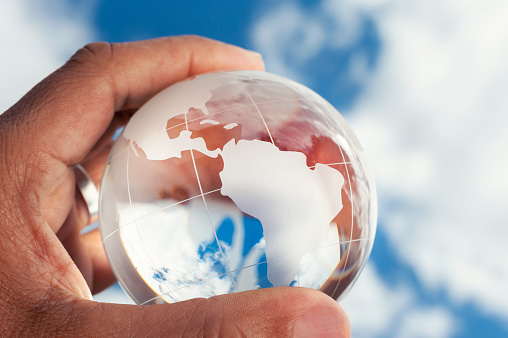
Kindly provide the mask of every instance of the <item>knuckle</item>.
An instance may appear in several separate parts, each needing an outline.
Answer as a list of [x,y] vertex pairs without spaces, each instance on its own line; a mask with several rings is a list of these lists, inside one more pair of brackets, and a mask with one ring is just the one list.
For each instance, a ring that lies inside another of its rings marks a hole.
[[13,305],[16,314],[9,320],[9,326],[2,326],[6,329],[5,333],[9,335],[30,336],[59,336],[69,332],[70,326],[69,315],[70,311],[68,303],[62,302],[49,297],[46,291],[34,289],[33,292],[38,296],[26,298],[24,303]]
[[84,66],[87,68],[101,68],[105,66],[109,63],[113,56],[114,45],[106,42],[94,42],[86,45],[80,49],[72,56],[68,62],[68,64],[73,65]]
[[[28,193],[30,187],[25,184],[26,178],[33,170],[33,158],[21,147],[9,137],[4,138],[0,137],[0,179],[3,183],[0,187],[0,217],[3,221],[4,231],[9,227],[9,219],[18,216],[27,216],[31,215],[31,210],[29,201],[30,197]],[[20,219],[11,225],[19,224]],[[23,211],[20,215],[15,211]],[[25,220],[25,217],[20,218]]]
[[180,336],[185,337],[282,337],[291,336],[293,317],[288,311],[272,311],[268,305],[262,313],[255,310],[251,311],[239,308],[233,302],[230,307],[225,306],[228,302],[221,296],[204,299],[197,299],[191,300],[192,304],[192,309],[185,316],[187,322],[180,332]]
[[187,34],[189,35],[184,35],[183,38],[188,39],[188,40],[198,42],[203,41],[207,38],[205,38],[201,36],[192,34]]
[[183,43],[192,45],[196,45],[205,44],[211,40],[207,38],[202,36],[190,34],[188,35],[182,35],[178,37],[177,38],[181,40]]
[[184,337],[221,337],[225,336],[224,323],[224,316],[221,310],[217,308],[213,298],[206,299],[200,298],[196,298],[180,303],[181,307],[180,308],[181,313],[177,316],[181,318],[179,325],[173,325],[168,328],[175,336]]

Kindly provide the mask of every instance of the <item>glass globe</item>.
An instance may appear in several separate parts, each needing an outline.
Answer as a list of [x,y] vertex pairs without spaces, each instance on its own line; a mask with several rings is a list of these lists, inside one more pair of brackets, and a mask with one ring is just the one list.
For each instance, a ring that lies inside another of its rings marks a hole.
[[370,254],[376,230],[377,205],[374,183],[360,145],[341,115],[324,99],[306,87],[274,74],[250,71],[235,71],[200,75],[173,85],[159,93],[138,110],[117,139],[109,156],[101,183],[99,219],[104,246],[112,268],[120,284],[137,304],[168,303],[253,289],[283,286],[297,286],[319,289],[337,300],[350,289]]

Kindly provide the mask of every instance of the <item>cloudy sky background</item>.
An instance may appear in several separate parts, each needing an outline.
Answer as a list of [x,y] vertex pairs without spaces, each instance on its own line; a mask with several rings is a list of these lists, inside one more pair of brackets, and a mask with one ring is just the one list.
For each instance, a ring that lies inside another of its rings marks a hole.
[[171,2],[157,1],[141,4],[133,0],[86,1],[82,0],[7,0],[0,4],[0,111],[4,111],[36,83],[64,62],[76,49],[93,40],[122,41],[185,33],[200,34],[259,51],[264,55],[268,70],[302,82],[325,97],[343,113],[362,143],[374,170],[379,196],[379,226],[371,260],[343,305],[350,317],[354,337],[467,337],[508,335],[508,212],[508,7],[506,0],[373,0],[269,1],[247,2],[228,0],[212,5],[206,1]]

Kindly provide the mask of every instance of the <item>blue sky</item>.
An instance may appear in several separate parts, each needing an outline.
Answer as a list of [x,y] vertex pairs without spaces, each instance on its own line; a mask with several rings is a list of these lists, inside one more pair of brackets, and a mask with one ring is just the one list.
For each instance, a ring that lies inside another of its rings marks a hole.
[[508,335],[508,267],[505,262],[508,255],[508,216],[505,211],[508,200],[508,110],[508,22],[508,6],[505,1],[372,0],[268,1],[225,1],[212,3],[208,1],[119,1],[45,0],[37,7],[26,0],[9,0],[0,4],[0,42],[5,46],[0,53],[0,89],[5,94],[0,100],[0,109],[4,110],[40,79],[54,69],[86,42],[97,40],[124,41],[179,34],[199,34],[258,51],[264,55],[268,70],[302,82],[326,98],[344,114],[365,148],[376,178],[379,195],[379,217],[378,232],[369,264],[343,305],[350,317],[354,337],[495,337]]
[[[271,2],[253,2],[223,1],[218,4],[211,5],[203,1],[194,1],[182,2],[177,5],[173,2],[155,1],[142,4],[134,1],[125,2],[117,1],[104,1],[98,3],[94,20],[99,38],[108,41],[121,41],[143,39],[166,35],[195,34],[205,36],[223,41],[249,49],[256,49],[256,44],[251,37],[253,25],[257,18],[263,15],[264,9],[268,7]],[[304,75],[302,81],[313,88],[317,88],[323,96],[327,96],[339,108],[350,107],[359,91],[359,86],[348,78],[347,69],[349,60],[355,53],[364,52],[367,57],[369,65],[374,65],[379,42],[374,25],[366,16],[361,23],[361,35],[355,44],[343,49],[325,50],[308,62],[298,70]],[[303,37],[303,31],[291,37],[290,43],[298,44]],[[314,11],[313,1],[302,1],[301,5],[308,10]],[[298,66],[298,60],[290,55],[288,50],[287,60]],[[341,82],[340,86],[330,86],[328,82]]]

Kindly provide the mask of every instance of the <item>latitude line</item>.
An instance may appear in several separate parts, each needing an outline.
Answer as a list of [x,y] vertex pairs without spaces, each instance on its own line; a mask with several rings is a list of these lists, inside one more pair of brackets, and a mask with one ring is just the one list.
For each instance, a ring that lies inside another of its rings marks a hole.
[[[243,108],[255,106],[259,113],[258,105],[262,105],[272,103],[282,102],[301,101],[305,101],[305,99],[291,99],[275,100],[255,103],[249,93],[248,94],[250,98],[253,103],[248,105],[227,109],[211,114],[196,118],[188,121],[189,123],[192,122],[209,117],[224,113],[225,112],[232,111]],[[127,140],[127,143],[122,150],[121,150],[110,159],[105,165],[109,164],[122,153],[129,149],[129,144],[133,140]],[[185,122],[165,129],[168,131],[179,126],[185,125]]]
[[[138,218],[134,219],[138,221],[146,217],[148,217],[159,212],[170,208],[171,207],[193,200],[201,197],[201,195],[197,195],[187,199],[165,206],[161,208],[148,213]],[[103,243],[112,235],[117,232],[123,228],[128,226],[134,223],[134,220],[121,226],[110,233],[102,240]],[[325,163],[318,163],[320,164],[328,166],[340,165],[355,164],[360,162],[352,162],[348,161],[348,162]],[[208,195],[217,192],[221,190],[221,188],[202,193],[204,195]],[[309,169],[315,168],[315,166],[310,166]]]
[[[133,217],[138,221],[146,217],[148,217],[159,212],[167,209],[174,206],[190,201],[201,197],[201,194],[200,194],[172,204],[165,206],[161,208],[148,213],[138,218]],[[134,220],[121,226],[110,233],[102,240],[103,243],[112,235],[123,228],[130,225],[134,223]],[[327,166],[341,165],[354,164],[361,162],[356,162],[346,161],[348,162],[324,163],[318,163]],[[206,192],[203,192],[203,195],[208,195],[217,192],[221,190],[221,188],[220,188]],[[307,168],[312,169],[317,166],[310,166]]]
[[[155,214],[159,212],[174,206],[193,200],[201,197],[201,195],[197,195],[187,199],[168,205],[161,208],[148,213],[138,218],[135,218],[135,221],[134,220],[127,223],[114,230],[114,231],[109,234],[103,239],[103,243],[112,235],[117,232],[123,228],[128,226],[132,224],[136,221],[138,221],[145,218]],[[212,193],[220,191],[222,189],[218,189],[212,190],[203,194],[204,195],[212,194]]]
[[[211,277],[195,282],[187,284],[172,291],[176,292],[191,286],[199,284],[213,279],[227,275],[227,271],[226,273],[222,273],[215,276]],[[314,251],[316,251],[319,249],[328,247],[356,242],[372,240],[375,237],[368,237],[366,238],[362,238],[349,241],[344,241],[336,243],[320,246]],[[237,272],[242,270],[247,269],[264,264],[268,264],[267,260],[253,264],[247,265],[237,269],[230,271],[233,272]],[[166,292],[150,299],[142,303],[141,305],[145,304],[156,299],[162,298],[170,293]],[[277,259],[276,260],[284,259],[289,256],[285,256]]]
[[[362,238],[353,240],[341,241],[335,243],[319,246],[311,253],[314,253],[320,249],[336,246],[338,245],[349,244],[357,242],[372,240],[374,238],[372,237],[368,237],[366,238]],[[268,260],[267,260],[253,264],[251,264],[231,271],[234,272],[241,271],[241,270],[259,265],[267,263],[268,265]],[[277,261],[291,257],[296,255],[298,254],[294,254],[292,255],[285,255],[271,260],[273,263],[273,261]]]
[[[188,119],[188,123],[207,118],[227,112],[254,106],[256,105],[256,103],[246,105],[242,106],[223,110],[215,113],[206,115],[196,118],[189,120]],[[258,105],[262,105],[272,103],[284,102],[299,101],[304,101],[304,99],[285,99],[283,100],[275,100],[258,103],[257,102]],[[174,128],[185,125],[185,122],[173,126],[169,128],[166,128],[166,132],[167,131]]]
[[128,140],[126,145],[125,145],[123,149],[122,149],[117,153],[110,159],[105,163],[105,167],[113,162],[113,160],[120,156],[122,153],[130,149],[130,140]]

